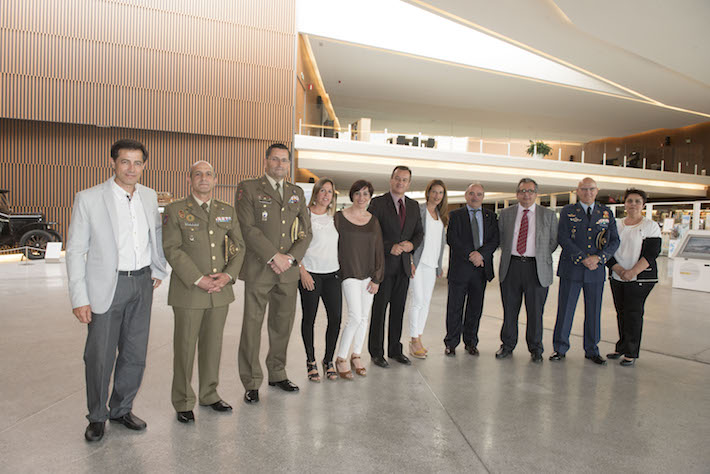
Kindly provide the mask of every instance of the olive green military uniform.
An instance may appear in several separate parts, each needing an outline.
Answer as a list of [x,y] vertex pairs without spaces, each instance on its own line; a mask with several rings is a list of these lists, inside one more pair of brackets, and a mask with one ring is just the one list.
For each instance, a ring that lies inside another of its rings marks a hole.
[[236,278],[242,266],[245,253],[244,242],[235,210],[232,206],[212,198],[207,212],[196,203],[194,196],[190,196],[167,205],[163,217],[163,246],[166,258],[172,268],[167,304],[172,305],[175,316],[174,345],[174,371],[172,389],[172,403],[177,412],[193,410],[195,403],[195,394],[191,385],[196,346],[199,340],[199,402],[203,405],[209,405],[221,399],[217,392],[223,333],[229,305],[234,299],[232,281],[219,291],[211,294],[194,284],[203,276],[218,273],[226,273]]
[[[299,272],[297,264],[304,256],[312,237],[303,189],[283,180],[283,198],[268,181],[265,175],[260,178],[242,181],[237,188],[237,213],[246,244],[246,254],[239,278],[245,282],[244,314],[238,358],[240,377],[246,390],[258,389],[264,379],[259,359],[261,333],[266,305],[269,304],[268,329],[270,346],[266,361],[269,381],[275,382],[287,379],[285,368],[287,348],[294,319]],[[276,253],[290,254],[295,260],[293,267],[278,276],[268,264]]]

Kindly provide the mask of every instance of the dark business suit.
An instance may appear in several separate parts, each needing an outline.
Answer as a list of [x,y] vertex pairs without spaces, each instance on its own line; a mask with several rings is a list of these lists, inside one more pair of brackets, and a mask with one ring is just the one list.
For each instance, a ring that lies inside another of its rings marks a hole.
[[[388,335],[388,357],[402,355],[401,337],[403,316],[411,271],[411,254],[423,241],[423,230],[418,202],[404,196],[404,204],[406,212],[404,226],[400,227],[399,215],[395,207],[392,196],[389,192],[372,199],[368,211],[378,219],[382,232],[385,256],[385,276],[373,301],[372,318],[369,334],[368,349],[371,357],[384,357],[385,312],[389,304],[390,308]],[[395,255],[391,255],[392,246],[403,241],[410,241],[414,247],[413,251]]]
[[[463,332],[463,341],[466,346],[476,347],[478,343],[478,330],[483,307],[484,295],[487,282],[494,278],[493,254],[499,245],[499,231],[496,214],[483,208],[483,244],[478,248],[474,248],[472,225],[467,206],[451,211],[447,235],[447,241],[450,248],[449,269],[448,273],[447,332],[444,342],[446,346],[453,349],[459,344]],[[475,249],[484,257],[484,267],[477,267],[467,258]],[[462,315],[465,304],[465,316],[462,323]]]
[[[558,241],[562,249],[557,274],[560,278],[557,318],[553,334],[553,346],[555,351],[563,355],[570,349],[569,337],[579,293],[583,288],[585,308],[584,335],[584,346],[585,356],[590,357],[600,355],[597,346],[600,339],[600,317],[602,297],[605,278],[605,265],[617,250],[620,244],[615,219],[610,209],[600,204],[595,203],[590,220],[580,203],[566,205],[561,212],[558,230]],[[593,271],[583,265],[582,260],[590,255],[598,255],[600,259],[597,269]],[[598,249],[598,235],[605,230],[605,242]]]

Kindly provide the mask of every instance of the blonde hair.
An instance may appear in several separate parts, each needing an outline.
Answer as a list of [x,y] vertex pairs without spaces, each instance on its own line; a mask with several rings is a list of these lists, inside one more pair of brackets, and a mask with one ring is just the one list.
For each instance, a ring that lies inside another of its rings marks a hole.
[[315,184],[313,188],[308,207],[310,207],[315,204],[316,198],[319,192],[325,184],[329,183],[333,189],[333,197],[331,201],[326,210],[327,214],[334,215],[337,206],[337,194],[334,182],[330,178],[324,177],[318,180]]
[[429,194],[433,186],[439,185],[443,188],[444,194],[441,202],[437,206],[437,210],[444,226],[448,225],[448,198],[447,189],[443,181],[438,179],[435,179],[430,181],[426,187],[425,192],[425,197],[428,204]]

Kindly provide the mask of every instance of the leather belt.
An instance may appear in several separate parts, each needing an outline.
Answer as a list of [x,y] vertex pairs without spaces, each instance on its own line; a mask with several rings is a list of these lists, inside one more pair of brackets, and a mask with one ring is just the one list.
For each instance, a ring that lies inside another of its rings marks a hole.
[[519,261],[523,263],[530,262],[535,262],[535,257],[531,257],[519,256],[511,255],[511,259]]
[[147,266],[137,270],[123,271],[118,271],[118,275],[123,276],[133,277],[134,276],[138,276],[150,271],[150,266]]

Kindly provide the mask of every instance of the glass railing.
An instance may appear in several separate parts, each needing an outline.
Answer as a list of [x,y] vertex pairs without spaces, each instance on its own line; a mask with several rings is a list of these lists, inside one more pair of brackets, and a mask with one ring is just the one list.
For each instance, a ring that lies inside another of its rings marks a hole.
[[536,153],[536,147],[532,146],[533,141],[501,138],[448,136],[385,130],[358,130],[350,126],[346,128],[308,124],[298,121],[298,135],[317,136],[342,140],[362,141],[376,144],[430,148],[447,151],[479,153],[493,155],[575,162],[582,163],[701,175],[706,175],[706,170],[702,165],[703,155],[693,148],[659,146],[652,148],[626,145],[607,149],[599,143],[584,143],[538,138],[534,142],[542,141],[551,148],[546,156]]

